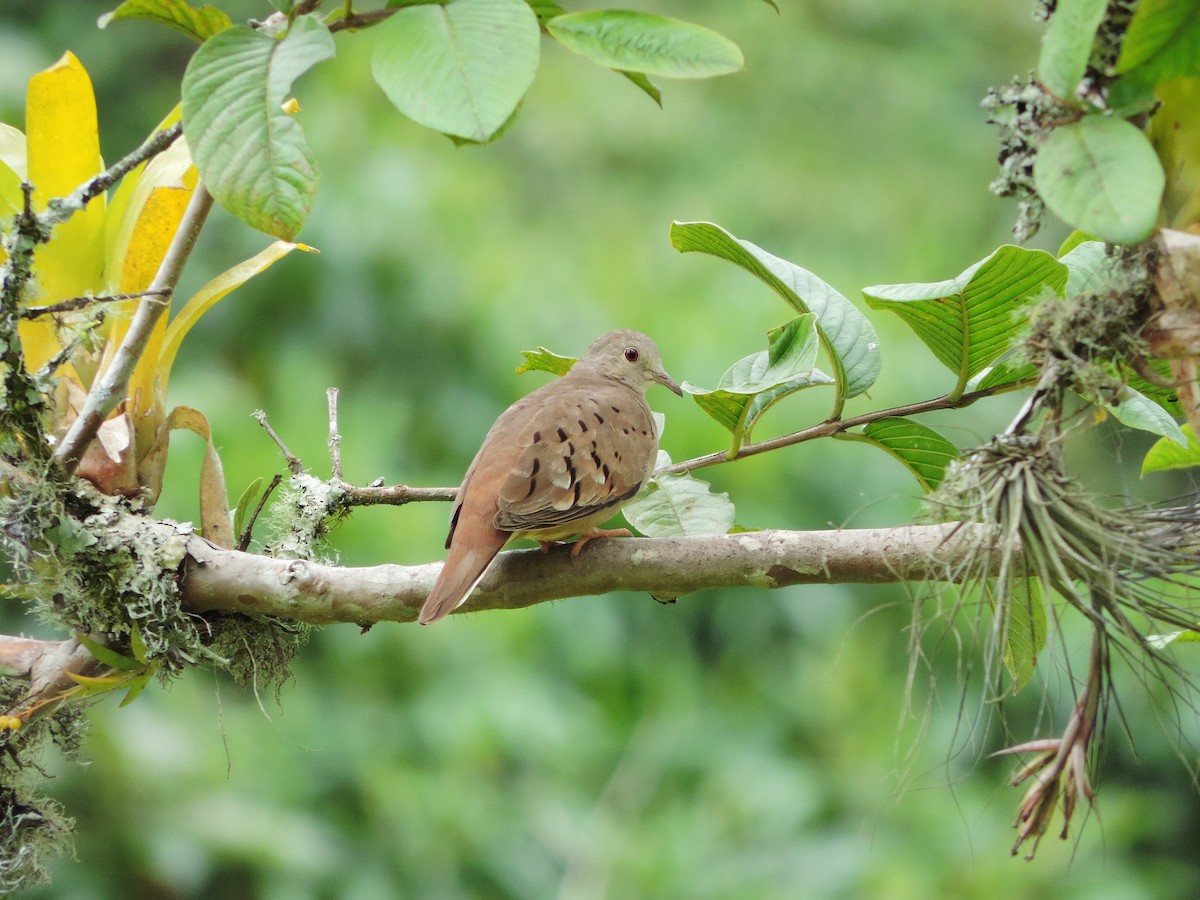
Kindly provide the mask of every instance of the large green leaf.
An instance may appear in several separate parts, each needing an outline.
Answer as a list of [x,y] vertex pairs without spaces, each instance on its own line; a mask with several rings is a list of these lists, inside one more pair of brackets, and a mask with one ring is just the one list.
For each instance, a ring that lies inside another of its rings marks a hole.
[[535,76],[539,59],[540,31],[535,13],[524,0],[452,0],[444,5],[430,4],[411,6],[400,10],[378,27],[372,61],[373,77],[399,111],[420,124],[452,136],[478,142],[493,139],[511,117]]
[[1200,75],[1200,5],[1193,0],[1140,0],[1125,35],[1116,68],[1118,73],[1128,73],[1140,82],[1158,85],[1176,77]]
[[704,78],[736,72],[744,67],[743,54],[732,41],[702,26],[654,14],[623,10],[590,10],[557,16],[545,22],[548,33],[564,46],[603,66],[623,71],[677,78]]
[[1047,137],[1039,149],[1034,168],[1035,186],[1048,207],[1065,222],[1111,243],[1130,244],[1144,239],[1154,227],[1165,183],[1163,169],[1145,134],[1126,120],[1098,115],[1089,115],[1076,122],[1056,128]]
[[703,410],[732,433],[733,439],[730,455],[735,454],[743,442],[748,439],[756,422],[771,405],[789,394],[813,385],[833,383],[833,379],[814,369],[818,347],[814,316],[807,313],[774,330],[769,334],[769,349],[739,360],[724,373],[715,389],[707,390],[685,381],[682,386]]
[[1046,290],[1062,295],[1068,278],[1068,267],[1046,252],[1005,245],[955,278],[944,282],[873,286],[862,290],[871,308],[893,311],[907,323],[941,362],[957,375],[958,383],[952,394],[960,395],[970,378],[997,360],[1009,347],[1027,322],[1016,314],[1022,306]]
[[1046,31],[1038,66],[1038,76],[1043,85],[1053,94],[1062,100],[1073,101],[1076,87],[1083,76],[1090,56],[1096,30],[1104,16],[1109,0],[1059,0]]
[[1187,446],[1188,439],[1174,418],[1159,403],[1127,385],[1122,385],[1114,401],[1102,404],[1112,415],[1126,426],[1155,434],[1172,441],[1182,448]]
[[862,432],[848,432],[838,435],[839,439],[869,443],[882,449],[902,463],[916,478],[925,493],[935,491],[944,478],[948,466],[961,455],[954,444],[933,429],[909,418],[896,416],[882,419],[867,425]]
[[125,0],[117,8],[99,17],[97,24],[100,29],[105,28],[113,21],[124,19],[144,19],[159,23],[180,32],[201,43],[232,25],[230,18],[225,12],[211,5],[204,5],[198,8],[192,6],[183,0]]
[[1172,438],[1164,437],[1155,443],[1144,457],[1140,473],[1143,477],[1149,473],[1200,466],[1200,442],[1189,424],[1185,424],[1180,427],[1186,441],[1186,446],[1182,446]]
[[298,17],[284,38],[278,40],[245,26],[230,27],[208,40],[194,55],[183,77],[183,115],[185,136],[206,187],[225,208],[251,226],[283,240],[291,240],[301,228],[311,208],[319,178],[316,162],[298,123],[281,108],[294,80],[318,62],[334,56],[333,40],[327,28],[316,16]]
[[715,224],[703,222],[673,222],[670,231],[673,246],[682,252],[702,252],[731,261],[759,278],[802,314],[812,312],[816,318],[819,337],[833,369],[839,396],[832,416],[840,415],[843,401],[866,391],[877,378],[881,365],[878,336],[868,319],[844,296],[809,271],[777,257],[750,242],[739,239]]
[[[685,474],[659,474],[651,479],[637,496],[622,508],[626,520],[641,533],[650,537],[667,537],[697,534],[726,534],[734,523],[735,509],[727,493],[714,494],[708,484]],[[670,457],[660,450],[658,468],[670,464]]]

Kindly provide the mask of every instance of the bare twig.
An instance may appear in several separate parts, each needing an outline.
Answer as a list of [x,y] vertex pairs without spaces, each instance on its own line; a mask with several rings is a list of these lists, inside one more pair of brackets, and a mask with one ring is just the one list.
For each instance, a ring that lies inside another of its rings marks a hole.
[[327,391],[327,398],[329,418],[329,429],[328,444],[331,461],[331,480],[338,483],[343,481],[340,451],[341,438],[338,427],[338,401],[339,391],[337,387],[329,387]]
[[413,487],[405,485],[375,486],[355,486],[342,483],[340,487],[347,503],[352,506],[387,505],[398,506],[413,502],[452,501],[458,492],[458,487]]
[[169,302],[170,291],[147,291],[138,292],[76,297],[48,305],[27,307],[21,310],[20,317],[24,319],[33,319],[48,315],[52,315],[79,310],[97,304],[103,304],[126,301],[150,297],[159,297],[163,303]]
[[182,133],[181,122],[151,136],[138,148],[98,175],[81,185],[65,197],[50,200],[42,217],[45,224],[52,227],[65,221],[76,212],[82,211],[90,201],[101,195],[139,165],[166,150]]
[[257,409],[252,415],[284,455],[287,468],[292,475],[298,475],[304,473],[304,466],[302,460],[290,451],[279,436],[269,424],[265,411]]
[[929,412],[966,407],[981,399],[1028,387],[1033,383],[1029,379],[996,387],[964,394],[957,398],[952,398],[948,395],[867,413],[845,419],[829,420],[802,430],[760,442],[743,445],[736,454],[731,455],[726,451],[720,451],[673,464],[657,470],[656,474],[677,474],[741,459],[787,446],[842,433],[852,428],[895,416],[906,416]]
[[155,324],[166,308],[162,295],[171,293],[176,285],[213,202],[211,195],[202,184],[197,184],[172,241],[148,290],[155,297],[143,299],[133,317],[128,330],[112,361],[90,389],[83,408],[54,454],[55,459],[66,471],[72,469],[107,416],[123,400],[129,379],[149,340]]
[[253,528],[264,507],[270,496],[283,480],[281,475],[275,474],[260,498],[255,508],[251,514],[242,533],[239,537],[236,549],[243,552],[247,550],[251,542]]

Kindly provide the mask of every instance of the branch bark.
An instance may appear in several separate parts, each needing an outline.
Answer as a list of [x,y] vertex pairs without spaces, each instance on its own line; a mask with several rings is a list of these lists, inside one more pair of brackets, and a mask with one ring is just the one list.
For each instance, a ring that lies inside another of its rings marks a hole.
[[[769,531],[655,539],[596,540],[576,559],[565,545],[544,554],[534,549],[502,552],[460,612],[522,608],[550,600],[620,591],[644,591],[662,600],[710,588],[740,586],[770,588],[819,583],[880,583],[957,580],[963,561],[993,538],[984,526],[952,524],[819,532]],[[283,560],[218,548],[197,537],[190,540],[183,583],[184,603],[194,612],[219,611],[276,616],[314,624],[349,622],[365,625],[383,621],[413,622],[440,569],[440,563],[413,566],[335,567],[302,560]]]

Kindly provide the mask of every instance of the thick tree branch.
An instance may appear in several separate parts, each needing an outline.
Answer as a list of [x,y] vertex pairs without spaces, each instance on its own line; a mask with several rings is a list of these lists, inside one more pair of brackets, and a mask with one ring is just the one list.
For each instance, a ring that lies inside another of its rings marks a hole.
[[[521,608],[549,600],[622,590],[647,592],[662,600],[709,588],[740,586],[767,588],[820,583],[885,583],[928,580],[954,581],[964,559],[991,538],[984,527],[948,524],[894,528],[811,532],[771,531],[656,539],[615,539],[594,541],[579,558],[572,558],[568,547],[553,548],[547,555],[533,549],[503,552],[461,611]],[[311,623],[413,621],[432,586],[441,564],[340,568],[299,560],[283,560],[217,548],[199,538],[192,538],[183,583],[185,605],[193,611],[224,611],[275,616]]]

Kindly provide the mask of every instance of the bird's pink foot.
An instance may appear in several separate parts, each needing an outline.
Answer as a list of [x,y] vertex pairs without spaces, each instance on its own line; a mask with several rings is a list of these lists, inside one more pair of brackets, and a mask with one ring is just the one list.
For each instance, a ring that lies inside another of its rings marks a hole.
[[632,533],[627,529],[623,528],[617,529],[590,529],[582,535],[574,544],[571,551],[571,557],[577,557],[585,544],[593,539],[601,537],[631,537]]

